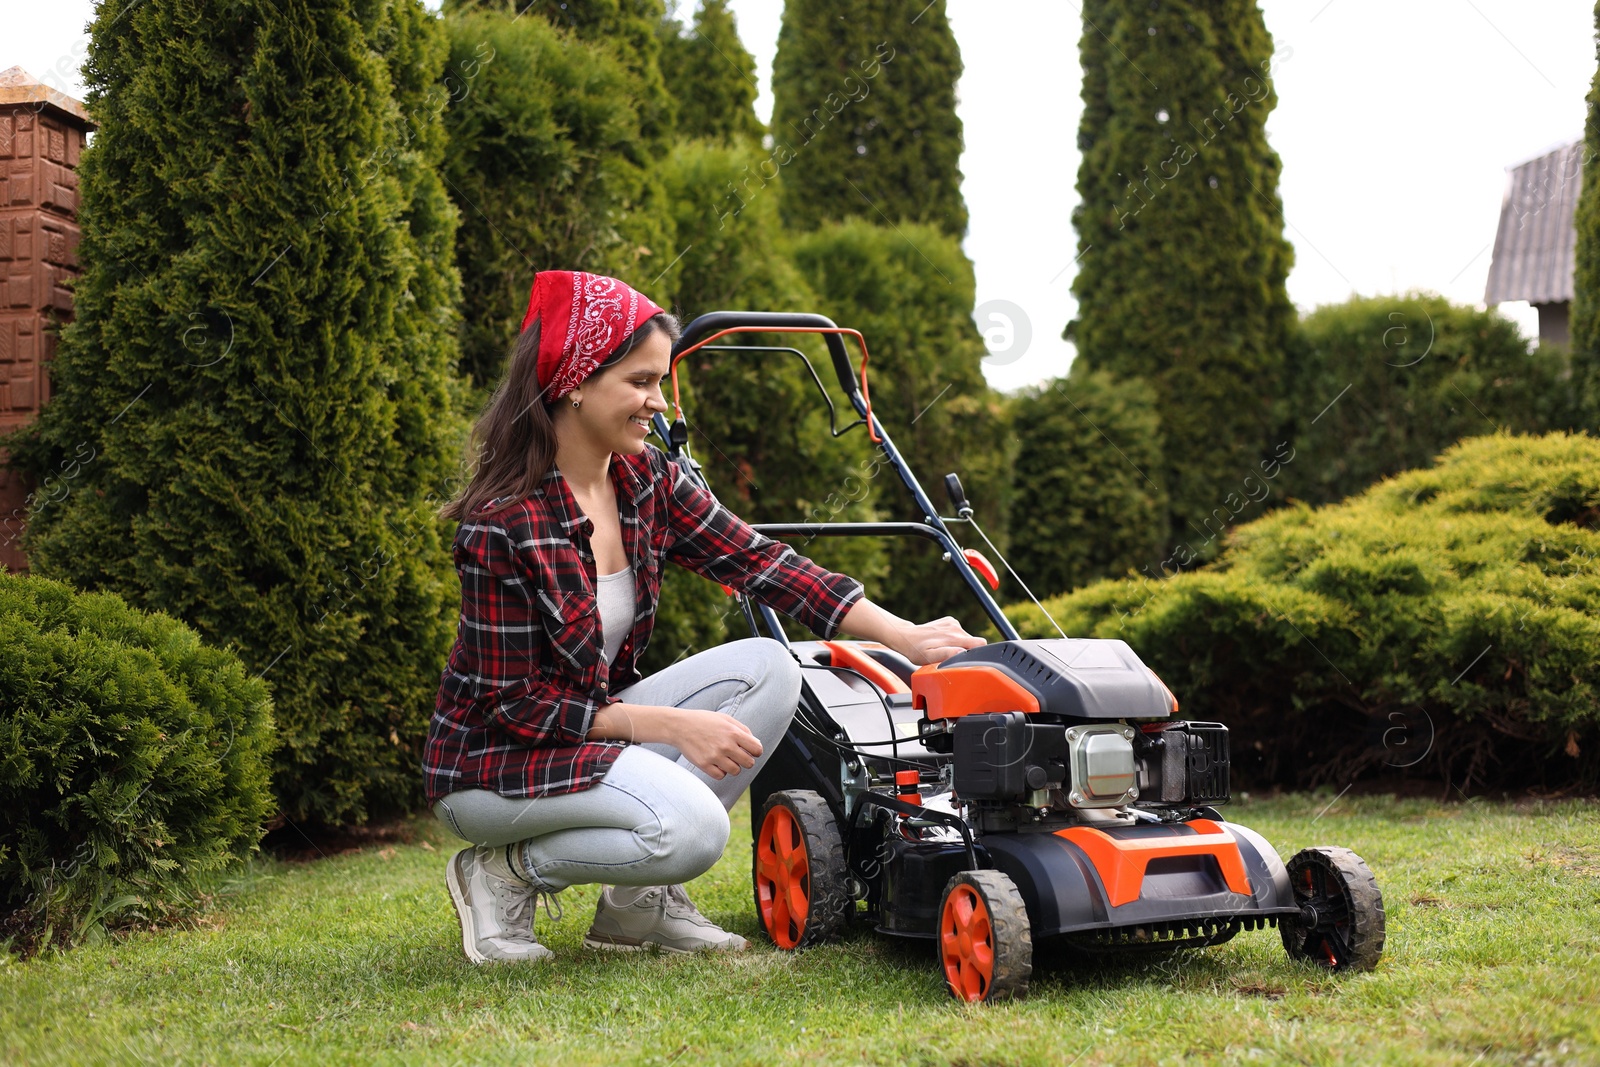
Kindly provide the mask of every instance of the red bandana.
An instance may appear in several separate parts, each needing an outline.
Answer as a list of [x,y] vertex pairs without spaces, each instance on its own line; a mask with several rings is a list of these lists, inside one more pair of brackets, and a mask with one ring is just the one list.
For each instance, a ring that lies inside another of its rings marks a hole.
[[611,353],[645,321],[664,310],[619,279],[584,272],[546,271],[537,272],[521,329],[525,329],[537,314],[542,323],[537,362],[537,378],[548,402],[559,399],[589,376]]

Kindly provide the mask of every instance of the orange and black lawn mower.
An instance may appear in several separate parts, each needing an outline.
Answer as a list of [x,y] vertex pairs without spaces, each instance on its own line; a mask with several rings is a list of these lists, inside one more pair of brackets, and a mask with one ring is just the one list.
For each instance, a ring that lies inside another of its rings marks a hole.
[[[1307,847],[1285,862],[1262,836],[1218,813],[1230,797],[1228,729],[1221,723],[1181,720],[1175,695],[1123,640],[1075,638],[1022,639],[991,595],[1000,579],[984,555],[956,543],[951,526],[973,528],[1031,599],[1032,595],[982,532],[955,473],[944,478],[954,516],[941,516],[871,410],[865,340],[820,315],[717,311],[694,319],[673,349],[674,405],[679,361],[691,352],[788,353],[803,360],[837,420],[814,366],[792,345],[731,342],[820,334],[858,419],[833,434],[861,425],[922,511],[922,522],[806,522],[757,525],[771,538],[908,537],[932,540],[1004,638],[921,667],[876,642],[790,640],[773,608],[738,595],[750,632],[785,643],[802,665],[802,696],[791,728],[751,787],[754,899],[763,931],[779,949],[798,950],[835,939],[849,923],[869,923],[881,934],[930,941],[951,995],[975,1003],[1026,996],[1035,946],[1051,938],[1088,953],[1213,946],[1247,930],[1276,926],[1289,956],[1338,972],[1373,969],[1385,943],[1383,896],[1367,864],[1349,848]],[[654,427],[673,457],[703,486],[681,407],[672,422],[657,414]],[[846,337],[862,352],[859,369],[851,364]]]

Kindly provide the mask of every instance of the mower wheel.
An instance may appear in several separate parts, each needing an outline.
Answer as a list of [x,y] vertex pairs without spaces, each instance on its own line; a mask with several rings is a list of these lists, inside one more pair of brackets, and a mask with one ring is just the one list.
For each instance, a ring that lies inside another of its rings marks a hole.
[[940,910],[937,947],[948,990],[956,998],[974,1003],[1025,998],[1032,969],[1031,927],[1022,896],[1008,875],[996,870],[970,870],[953,876],[945,890]]
[[753,880],[756,909],[764,932],[780,949],[793,950],[820,944],[837,936],[842,929],[850,903],[843,847],[836,821],[824,798],[812,790],[790,790],[773,793],[764,805],[754,848]]
[[1286,864],[1295,904],[1302,910],[1300,919],[1284,918],[1278,925],[1285,948],[1291,958],[1307,960],[1335,972],[1375,969],[1385,942],[1385,912],[1381,893],[1369,866],[1352,850],[1331,845],[1303,849]]

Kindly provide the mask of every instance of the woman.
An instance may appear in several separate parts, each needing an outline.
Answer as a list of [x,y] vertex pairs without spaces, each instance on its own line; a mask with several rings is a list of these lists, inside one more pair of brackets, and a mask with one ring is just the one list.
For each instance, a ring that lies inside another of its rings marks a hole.
[[534,902],[575,884],[605,882],[585,944],[600,949],[742,950],[748,942],[701,917],[681,887],[718,860],[731,833],[727,814],[786,731],[798,703],[801,669],[783,645],[769,637],[738,640],[688,657],[644,679],[636,667],[651,631],[665,559],[769,604],[828,638],[843,633],[881,642],[922,664],[983,643],[949,617],[915,626],[868,602],[857,580],[827,570],[744,524],[645,440],[650,416],[667,408],[660,390],[679,325],[662,309],[617,279],[578,272],[538,272],[508,370],[474,429],[482,456],[466,489],[440,513],[461,523],[452,549],[462,584],[461,625],[442,678],[423,763],[428,799],[439,819],[473,845],[452,856],[445,875],[469,960],[541,960],[551,955],[533,936]]

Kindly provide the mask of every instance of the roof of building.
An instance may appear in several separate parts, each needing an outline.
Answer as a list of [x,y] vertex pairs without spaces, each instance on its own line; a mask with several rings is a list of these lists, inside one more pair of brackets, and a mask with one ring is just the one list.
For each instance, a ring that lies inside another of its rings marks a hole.
[[81,102],[57,90],[43,85],[21,66],[14,66],[0,72],[0,105],[20,103],[35,103],[53,107],[76,119],[90,130],[98,126],[90,117]]
[[1503,201],[1484,300],[1490,306],[1506,301],[1521,300],[1536,304],[1569,301],[1573,298],[1576,233],[1574,218],[1580,187],[1585,143],[1580,139],[1511,169]]

